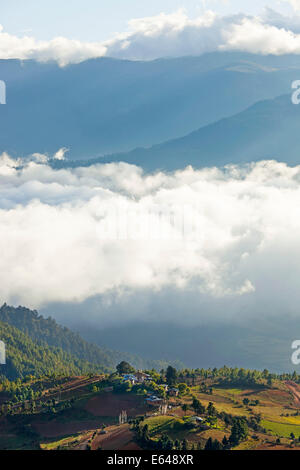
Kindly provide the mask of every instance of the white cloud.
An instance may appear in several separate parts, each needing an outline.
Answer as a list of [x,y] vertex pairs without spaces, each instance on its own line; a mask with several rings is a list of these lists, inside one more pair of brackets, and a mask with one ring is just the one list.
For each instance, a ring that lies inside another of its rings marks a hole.
[[299,11],[300,11],[300,0],[282,0],[288,2],[293,8],[296,12]]
[[[221,300],[234,302],[243,298],[257,309],[268,306],[268,312],[282,304],[290,312],[297,312],[300,299],[298,280],[300,276],[300,166],[293,168],[274,161],[256,163],[245,167],[232,166],[223,170],[215,168],[196,171],[190,167],[172,174],[158,173],[147,176],[140,168],[123,163],[55,171],[46,164],[33,161],[18,166],[7,154],[0,157],[0,269],[3,274],[0,285],[0,298],[8,303],[21,304],[37,308],[55,302],[81,302],[98,295],[108,299],[144,291],[158,293],[166,289],[195,294],[205,299],[207,307]],[[172,217],[163,218],[161,227],[168,230],[168,238],[153,237],[153,217],[148,232],[141,215],[155,214],[158,208],[163,211],[171,205]],[[188,232],[182,237],[180,220],[183,206],[185,215],[192,214],[195,232]],[[127,233],[118,238],[106,236],[116,219],[117,210],[119,227]]]
[[34,59],[43,62],[54,60],[63,66],[69,63],[78,63],[85,60],[105,55],[107,49],[100,43],[84,43],[76,40],[72,40],[62,37],[57,37],[49,41],[37,41],[34,37],[29,36],[18,37],[5,32],[0,24],[0,59],[19,59],[23,60],[30,59]]
[[67,148],[62,148],[60,149],[55,153],[53,157],[55,161],[56,160],[64,160],[65,158],[65,154],[70,150]]
[[277,55],[286,54],[300,54],[300,34],[296,34],[291,31],[281,28],[263,23],[261,19],[245,18],[240,23],[233,25],[230,30],[225,33],[227,39],[226,44],[221,46],[221,50],[240,50],[257,54],[273,54]]
[[[103,42],[86,43],[61,37],[57,37],[50,41],[39,41],[31,36],[18,37],[5,32],[0,25],[0,59],[16,58],[23,59],[34,59],[40,61],[56,60],[62,66],[71,63],[77,63],[92,58],[107,56],[136,60],[149,60],[161,57],[173,57],[189,55],[199,55],[206,52],[221,50],[238,50],[266,54],[300,54],[300,18],[295,13],[292,17],[284,16],[270,9],[266,9],[260,17],[255,17],[243,14],[222,17],[209,10],[196,18],[189,18],[184,10],[180,9],[171,14],[162,13],[156,16],[130,20],[128,32],[116,34],[115,37]],[[299,1],[293,0],[295,10],[299,5]]]

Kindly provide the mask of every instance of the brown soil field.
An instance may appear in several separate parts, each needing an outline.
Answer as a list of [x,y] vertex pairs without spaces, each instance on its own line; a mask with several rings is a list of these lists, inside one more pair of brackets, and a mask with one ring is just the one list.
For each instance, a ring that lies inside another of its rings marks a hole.
[[107,434],[103,435],[98,435],[94,440],[92,446],[92,450],[97,450],[99,447],[103,450],[140,450],[139,446],[133,441],[134,435],[127,425],[122,426],[106,428]]
[[53,389],[49,389],[44,391],[44,397],[47,401],[50,398],[57,398],[62,396],[66,399],[73,396],[74,391],[77,391],[78,396],[85,393],[85,387],[94,383],[101,381],[103,378],[103,376],[98,376],[90,378],[84,377],[74,377],[70,380],[61,385],[60,389],[57,388]]
[[258,395],[259,398],[265,399],[276,404],[287,405],[287,406],[291,404],[292,400],[290,395],[288,391],[280,390],[267,390]]
[[146,405],[144,402],[144,398],[133,395],[127,394],[122,394],[104,393],[92,398],[88,402],[85,407],[86,410],[95,416],[108,416],[117,417],[122,410],[126,410],[128,417],[135,417],[145,413],[147,409]]
[[294,400],[295,404],[297,407],[300,406],[300,386],[295,383],[290,381],[285,383],[287,388],[291,391],[294,397]]

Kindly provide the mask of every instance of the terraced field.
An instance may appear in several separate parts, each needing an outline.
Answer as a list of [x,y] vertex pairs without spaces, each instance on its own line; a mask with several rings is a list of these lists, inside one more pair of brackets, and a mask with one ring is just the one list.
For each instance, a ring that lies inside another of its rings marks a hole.
[[[209,438],[222,442],[224,436],[229,439],[232,427],[225,421],[224,416],[239,417],[244,416],[250,422],[260,416],[259,429],[255,430],[250,427],[248,438],[237,446],[236,450],[267,450],[300,449],[300,406],[298,398],[300,387],[294,383],[274,382],[271,387],[264,384],[253,387],[232,387],[224,385],[218,381],[207,380],[207,391],[203,392],[203,383],[192,386],[186,395],[169,399],[169,407],[166,415],[160,415],[158,409],[151,409],[146,406],[145,398],[132,392],[122,393],[106,392],[92,388],[97,378],[72,378],[67,382],[47,390],[47,396],[62,401],[72,399],[72,406],[61,411],[52,413],[41,413],[38,406],[33,414],[28,413],[0,418],[0,449],[41,449],[50,451],[56,449],[95,450],[100,449],[115,450],[134,450],[143,446],[138,437],[135,423],[119,426],[118,417],[121,410],[126,410],[129,418],[133,420],[141,418],[140,427],[147,425],[150,438],[154,443],[166,436],[173,441],[186,441],[189,448],[204,447]],[[206,409],[211,401],[217,412],[217,417],[214,422],[207,421],[207,412],[203,416],[203,424],[192,424],[191,418],[197,414],[191,404],[196,397]],[[292,440],[291,433],[296,437]]]

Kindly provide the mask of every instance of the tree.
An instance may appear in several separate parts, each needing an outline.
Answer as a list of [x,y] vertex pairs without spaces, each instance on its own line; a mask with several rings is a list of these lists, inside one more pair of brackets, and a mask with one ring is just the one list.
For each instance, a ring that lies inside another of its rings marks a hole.
[[211,437],[207,440],[204,450],[209,451],[209,450],[213,450],[213,441]]
[[181,448],[181,444],[179,440],[176,440],[174,444],[175,450],[179,450],[180,452]]
[[232,427],[231,434],[229,439],[231,447],[237,446],[239,443],[247,439],[248,435],[248,428],[246,420],[242,418],[236,418],[234,423]]
[[177,377],[177,373],[176,369],[171,366],[168,366],[166,373],[166,380],[169,386],[172,386],[176,384]]
[[243,404],[246,406],[249,405],[250,401],[248,398],[244,398],[243,400]]
[[149,429],[147,424],[143,427],[142,432],[142,436],[141,436],[144,442],[147,443],[149,440]]
[[222,441],[223,447],[225,450],[229,448],[229,441],[226,436],[225,434],[224,437]]
[[217,425],[217,416],[208,416],[207,418],[207,422],[209,423],[211,427]]
[[184,451],[188,450],[187,446],[188,447],[186,439],[185,438],[182,442],[181,450],[182,449]]
[[213,442],[213,450],[216,451],[220,451],[224,450],[223,447],[223,446],[216,438]]
[[293,441],[295,438],[295,436],[293,432],[290,433],[290,437]]
[[200,414],[204,414],[205,412],[205,408],[201,403],[196,397],[193,397],[192,408],[197,412]]
[[170,439],[169,438],[166,442],[165,446],[165,450],[173,450],[174,446],[174,444],[172,440]]
[[185,383],[181,383],[177,385],[179,386],[178,387],[180,394],[184,394],[186,393],[188,388],[186,384]]
[[267,380],[267,385],[270,387],[272,387],[273,383],[273,380],[271,376],[269,376]]
[[205,450],[208,451],[223,450],[223,446],[222,445],[217,439],[215,440],[214,441],[211,437],[207,440],[204,451]]
[[209,404],[207,408],[208,415],[211,416],[215,416],[217,413],[216,409],[211,401],[210,403],[209,401]]
[[193,397],[192,408],[196,411],[198,410],[200,405],[200,401],[195,397]]
[[119,375],[126,374],[134,373],[135,371],[135,370],[128,362],[124,361],[121,362],[121,363],[117,365],[116,369]]

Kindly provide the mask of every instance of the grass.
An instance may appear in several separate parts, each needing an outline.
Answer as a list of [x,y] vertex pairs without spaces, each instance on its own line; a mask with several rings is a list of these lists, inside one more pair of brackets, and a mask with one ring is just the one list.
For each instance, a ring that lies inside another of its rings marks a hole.
[[275,422],[267,420],[262,420],[261,424],[266,430],[271,432],[274,435],[281,437],[290,437],[290,434],[293,432],[297,439],[300,435],[300,425],[287,424]]
[[[223,388],[222,390],[225,394],[234,395],[239,395],[243,393],[245,391],[239,388]],[[215,389],[218,391],[221,389],[217,388]]]
[[258,441],[253,440],[250,440],[243,442],[233,449],[234,450],[249,450],[254,450],[259,446],[260,442]]
[[58,446],[64,447],[69,445],[78,439],[78,435],[73,435],[63,438],[61,438],[58,440],[53,441],[45,443],[41,443],[40,446],[42,450],[53,450],[57,449]]
[[183,419],[174,417],[166,416],[157,416],[159,417],[154,417],[146,419],[142,424],[148,424],[149,430],[150,435],[155,438],[159,438],[162,434],[166,434],[173,440],[177,439],[182,440],[187,437],[188,433],[195,433],[195,430],[187,430],[185,427],[185,422]]
[[291,416],[287,417],[282,417],[280,418],[282,422],[287,424],[298,425],[300,428],[300,416]]
[[225,434],[228,438],[229,436],[229,434],[223,430],[223,431],[219,429],[213,428],[212,428],[197,434],[201,436],[201,438],[202,438],[206,440],[211,437],[212,439],[216,439],[220,441],[221,442]]
[[144,423],[148,425],[150,434],[154,435],[158,433],[162,433],[171,429],[174,429],[174,425],[175,426],[179,424],[181,425],[185,422],[184,421],[180,419],[168,416],[159,416],[155,417],[149,418],[144,421]]
[[200,394],[195,394],[202,404],[207,407],[209,402],[212,401],[218,412],[225,412],[231,414],[235,416],[239,416],[243,415],[245,416],[249,416],[249,412],[241,405],[241,402],[237,404],[232,403],[227,401],[226,397],[225,396],[225,401],[222,401],[222,399],[221,395],[216,396],[216,395],[209,396]]

